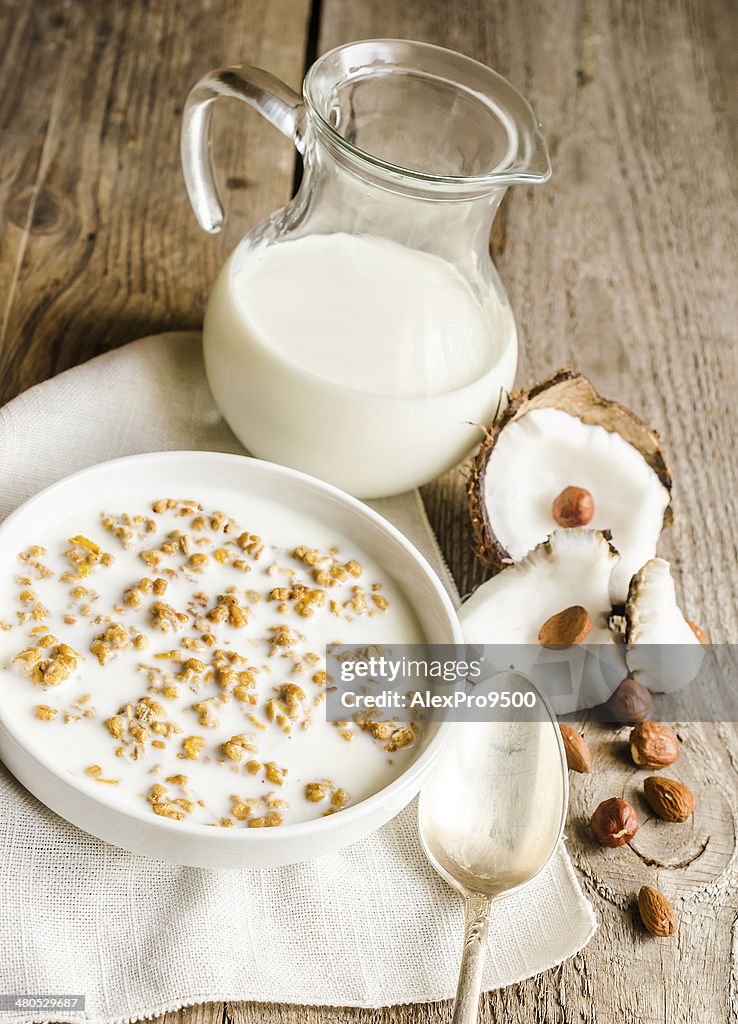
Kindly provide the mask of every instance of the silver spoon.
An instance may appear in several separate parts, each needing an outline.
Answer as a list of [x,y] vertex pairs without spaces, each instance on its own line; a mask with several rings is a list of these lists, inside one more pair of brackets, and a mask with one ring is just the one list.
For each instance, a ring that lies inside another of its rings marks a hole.
[[[465,904],[465,935],[452,1024],[474,1024],[477,1017],[491,903],[526,884],[542,870],[555,851],[563,829],[568,799],[568,772],[560,732],[549,705],[537,692],[537,712],[510,711],[511,720],[492,722],[455,722],[440,757],[421,793],[419,808],[420,835],[425,852],[436,871],[463,896]],[[524,689],[532,688],[527,679]]]

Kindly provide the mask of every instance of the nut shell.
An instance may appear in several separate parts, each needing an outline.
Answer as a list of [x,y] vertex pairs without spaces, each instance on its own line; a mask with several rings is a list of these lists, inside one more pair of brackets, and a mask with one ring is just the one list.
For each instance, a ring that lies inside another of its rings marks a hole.
[[648,931],[655,936],[669,936],[675,934],[678,929],[678,918],[673,906],[666,897],[657,890],[649,886],[643,886],[640,890],[638,896],[638,907],[641,920]]
[[538,639],[541,646],[552,649],[560,649],[576,645],[582,642],[590,632],[592,628],[592,621],[586,609],[580,605],[573,605],[551,616],[544,622],[539,631]]
[[660,723],[645,721],[635,726],[631,732],[629,741],[631,755],[634,763],[640,767],[655,769],[667,767],[677,760],[682,750],[677,736],[671,728]]
[[619,685],[602,708],[610,721],[626,724],[641,722],[647,718],[651,711],[653,702],[649,690],[631,677],[626,677]]
[[644,781],[644,796],[651,809],[662,819],[669,822],[684,822],[694,812],[696,805],[696,797],[686,786],[675,780],[658,776],[649,776]]
[[574,727],[562,722],[559,727],[561,732],[567,761],[568,768],[576,772],[586,774],[590,772],[592,763],[592,755],[584,738]]
[[594,501],[591,493],[587,489],[571,485],[564,488],[560,494],[554,499],[552,506],[552,515],[559,526],[566,528],[576,528],[585,526],[592,520],[594,513]]
[[590,821],[590,828],[593,836],[600,845],[615,848],[629,843],[635,835],[638,829],[638,822],[636,812],[628,802],[620,798],[612,798],[604,801],[598,805]]

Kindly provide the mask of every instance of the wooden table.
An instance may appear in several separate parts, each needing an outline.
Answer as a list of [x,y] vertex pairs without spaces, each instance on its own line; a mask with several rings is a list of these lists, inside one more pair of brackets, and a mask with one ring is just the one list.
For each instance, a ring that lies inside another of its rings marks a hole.
[[[238,106],[219,110],[216,143],[227,184],[231,223],[223,236],[211,238],[198,231],[185,196],[178,161],[178,119],[188,87],[209,68],[240,61],[264,66],[296,87],[314,56],[344,40],[375,36],[415,37],[459,49],[495,67],[530,97],[546,128],[554,166],[554,179],[542,189],[511,191],[496,222],[491,245],[521,327],[521,382],[531,382],[562,364],[583,369],[604,392],[635,408],[663,432],[675,474],[677,522],[668,541],[686,611],[708,628],[714,640],[738,640],[738,614],[734,594],[736,558],[736,238],[736,6],[733,0],[519,0],[273,0],[57,0],[1,0],[0,199],[4,230],[0,260],[0,401],[106,348],[168,328],[199,327],[208,286],[239,235],[289,198],[295,172],[290,143]],[[596,802],[631,785],[621,734],[587,726],[598,770],[573,780],[569,846],[602,925],[588,949],[554,971],[483,998],[483,1022],[720,1022],[738,1020],[738,983],[733,964],[738,903],[734,883],[738,735],[733,725],[683,725],[683,776],[704,793],[692,827],[644,826],[633,845],[613,855],[592,847],[584,823]],[[449,1018],[449,1005],[368,1011],[215,1004],[168,1016],[185,1022],[427,1022]],[[470,552],[461,476],[455,471],[424,490],[430,515],[462,592],[485,578]],[[638,927],[632,896],[642,882],[660,885],[676,896],[682,922],[678,938],[653,940]]]

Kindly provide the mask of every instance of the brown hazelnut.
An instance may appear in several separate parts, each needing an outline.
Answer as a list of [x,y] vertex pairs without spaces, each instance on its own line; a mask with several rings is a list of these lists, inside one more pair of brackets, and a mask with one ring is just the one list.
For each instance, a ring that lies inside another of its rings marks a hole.
[[608,719],[615,722],[628,724],[642,721],[646,719],[652,708],[652,698],[649,690],[631,677],[626,677],[613,692],[603,707]]
[[659,769],[673,764],[678,758],[680,754],[680,743],[674,731],[667,726],[659,723],[645,721],[636,725],[631,732],[629,741],[631,754],[634,763],[640,767]]
[[540,628],[538,639],[541,646],[554,649],[566,648],[581,643],[591,631],[592,623],[589,614],[584,607],[576,605],[565,609],[546,620]]
[[683,784],[675,780],[657,776],[649,776],[644,781],[644,795],[647,802],[653,811],[665,821],[674,822],[683,822],[692,814],[696,806],[696,799],[693,793]]
[[562,722],[559,727],[561,732],[567,761],[568,768],[579,773],[589,773],[592,765],[592,755],[584,738],[574,727]]
[[597,842],[604,846],[613,847],[618,847],[630,842],[638,830],[638,822],[636,813],[632,806],[621,798],[609,798],[598,805],[590,821],[590,829]]
[[552,504],[552,515],[558,525],[567,528],[574,528],[587,525],[594,516],[594,501],[590,492],[584,488],[576,486],[566,486],[554,500]]
[[679,927],[676,912],[668,899],[655,889],[649,886],[643,886],[640,890],[638,896],[638,908],[643,924],[650,933],[656,936],[669,936],[675,933]]

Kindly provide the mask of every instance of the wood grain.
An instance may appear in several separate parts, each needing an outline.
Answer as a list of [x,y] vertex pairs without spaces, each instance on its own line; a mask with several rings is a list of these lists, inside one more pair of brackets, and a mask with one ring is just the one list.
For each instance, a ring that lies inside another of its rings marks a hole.
[[229,228],[214,239],[200,231],[190,210],[180,171],[178,137],[181,108],[188,89],[207,69],[245,61],[268,67],[296,87],[301,82],[309,12],[308,0],[213,0],[195,4],[152,2],[105,4],[72,0],[63,4],[3,2],[0,13],[8,48],[0,72],[0,123],[4,156],[0,191],[5,227],[0,255],[0,401],[77,362],[134,338],[172,328],[199,327],[206,293],[222,261],[241,235],[286,201],[293,177],[294,150],[288,141],[238,104],[222,104],[218,111],[215,145],[229,197]]
[[[541,189],[512,189],[495,224],[491,246],[520,325],[520,383],[530,383],[563,364],[582,369],[604,393],[630,405],[661,430],[675,475],[676,522],[664,550],[676,566],[685,610],[718,640],[738,640],[736,508],[736,250],[737,8],[732,0],[523,0],[324,0],[312,10],[317,39],[309,37],[310,0],[203,0],[197,3],[133,0],[125,4],[0,0],[0,37],[6,41],[0,73],[0,400],[91,355],[145,333],[199,325],[209,283],[236,239],[289,196],[295,158],[288,142],[237,106],[219,111],[216,146],[228,185],[231,226],[219,239],[200,234],[187,205],[178,165],[178,120],[187,87],[209,68],[240,61],[259,63],[297,87],[308,50],[373,35],[419,38],[462,50],[494,66],[530,97],[546,128],[554,166],[554,179]],[[676,1024],[738,1022],[738,981],[734,953],[738,900],[735,889],[738,738],[732,725],[678,725],[685,752],[673,771],[700,795],[694,821],[672,827],[651,818],[639,794],[642,777],[627,760],[626,731],[586,724],[596,770],[573,780],[568,845],[601,921],[600,930],[586,951],[551,972],[483,998],[481,1021],[609,1024],[613,1021]],[[215,1004],[166,1015],[167,1024],[318,1024],[411,1024],[450,1019],[450,1004],[370,1010]],[[423,490],[431,519],[463,593],[486,575],[470,553],[462,479],[456,471]],[[585,824],[598,800],[621,793],[633,801],[642,826],[630,848],[605,852],[593,844]],[[642,882],[660,885],[673,899],[683,922],[676,940],[648,938],[638,925],[632,897]]]

